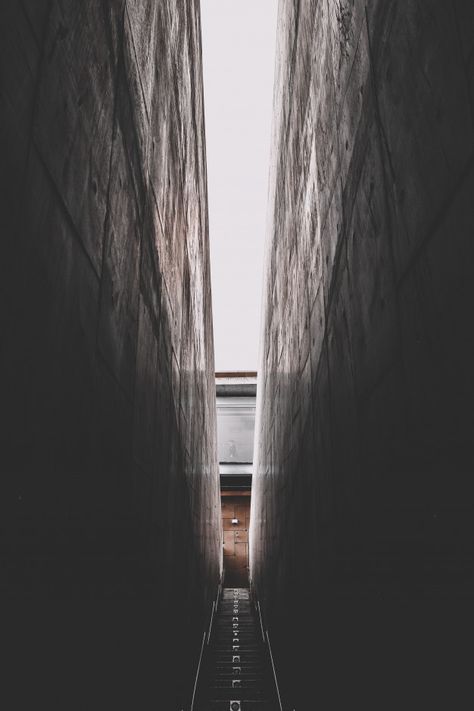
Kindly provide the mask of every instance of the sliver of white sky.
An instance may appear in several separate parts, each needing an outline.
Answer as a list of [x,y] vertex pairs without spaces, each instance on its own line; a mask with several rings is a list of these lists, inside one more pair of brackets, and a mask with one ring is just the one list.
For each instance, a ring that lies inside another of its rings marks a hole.
[[201,0],[201,9],[209,211],[212,290],[216,371],[257,370],[263,261],[265,239],[275,52],[276,27],[278,0]]

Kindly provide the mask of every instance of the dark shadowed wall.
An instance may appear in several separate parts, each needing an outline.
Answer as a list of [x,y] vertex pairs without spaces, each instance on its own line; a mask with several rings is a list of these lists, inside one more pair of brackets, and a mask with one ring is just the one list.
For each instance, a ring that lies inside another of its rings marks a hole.
[[[473,513],[473,439],[474,171],[473,148],[474,9],[471,2],[434,0],[376,1],[280,1],[270,211],[256,434],[258,441],[252,497],[251,576],[263,606],[288,709],[346,708],[347,701],[370,708],[389,708],[397,694],[405,695],[413,680],[421,693],[439,694],[450,658],[457,658],[455,693],[466,676],[465,662],[457,656],[466,628],[457,601],[472,595]],[[449,619],[441,599],[451,598]],[[429,599],[437,608],[429,613]]]
[[[219,579],[221,560],[220,508],[215,433],[215,397],[210,288],[199,3],[139,0],[10,0],[0,5],[1,107],[0,219],[2,240],[0,300],[1,325],[1,461],[2,593],[12,598],[75,600],[58,623],[57,615],[45,620],[38,649],[29,641],[22,652],[41,659],[55,648],[47,667],[54,670],[54,681],[45,673],[35,691],[37,705],[70,708],[180,709],[185,705],[211,603]],[[76,620],[81,602],[87,601],[95,608],[84,627]],[[104,601],[122,601],[116,612]],[[95,601],[104,600],[99,612]]]

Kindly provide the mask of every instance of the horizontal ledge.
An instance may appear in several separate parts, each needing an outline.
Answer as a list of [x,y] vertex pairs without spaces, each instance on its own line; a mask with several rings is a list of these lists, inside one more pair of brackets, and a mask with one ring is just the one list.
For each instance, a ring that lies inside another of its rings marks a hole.
[[247,378],[251,377],[256,378],[257,376],[257,371],[220,371],[215,373],[216,380],[218,378]]

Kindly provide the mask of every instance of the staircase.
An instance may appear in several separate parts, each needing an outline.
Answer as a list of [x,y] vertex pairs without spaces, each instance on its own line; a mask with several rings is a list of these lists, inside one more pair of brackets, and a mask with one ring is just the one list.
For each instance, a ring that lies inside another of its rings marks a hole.
[[196,706],[196,711],[278,711],[279,707],[274,690],[274,685],[268,652],[262,636],[262,632],[250,599],[249,590],[245,588],[224,588],[214,621],[210,642],[205,658],[200,683],[199,696]]

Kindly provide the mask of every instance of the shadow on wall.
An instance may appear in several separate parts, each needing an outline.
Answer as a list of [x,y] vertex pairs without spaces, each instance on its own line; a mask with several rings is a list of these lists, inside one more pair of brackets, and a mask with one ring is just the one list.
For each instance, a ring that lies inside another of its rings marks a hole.
[[410,2],[402,8],[395,1],[360,4],[345,1],[338,3],[280,3],[275,99],[274,154],[271,188],[272,232],[268,250],[257,422],[258,443],[252,498],[251,533],[251,577],[271,636],[286,708],[341,708],[350,699],[371,708],[424,705],[449,693],[471,696],[463,644],[473,632],[467,621],[473,593],[473,374],[474,341],[471,325],[473,242],[472,192],[474,187],[472,63],[474,11],[468,3]]
[[198,3],[108,2],[56,0],[42,3],[6,1],[0,9],[2,84],[2,144],[0,226],[5,239],[1,265],[2,364],[1,591],[9,600],[41,601],[41,614],[23,614],[12,639],[11,661],[25,676],[15,692],[19,708],[26,708],[26,695],[51,708],[180,708],[188,703],[202,637],[220,577],[222,552],[219,489],[215,436],[215,409],[199,12]]

